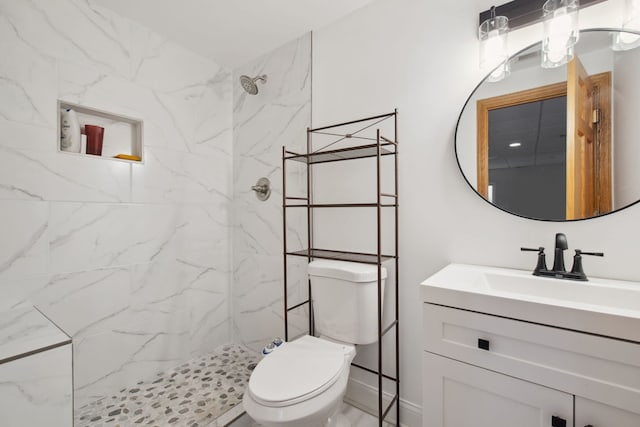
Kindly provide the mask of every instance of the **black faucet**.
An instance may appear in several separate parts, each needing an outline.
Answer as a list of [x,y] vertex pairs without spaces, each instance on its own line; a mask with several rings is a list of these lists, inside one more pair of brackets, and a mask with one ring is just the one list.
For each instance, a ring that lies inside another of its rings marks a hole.
[[562,233],[557,233],[555,236],[555,243],[554,262],[553,266],[552,271],[558,272],[562,272],[566,271],[564,263],[564,250],[568,250],[568,245],[566,236]]
[[566,271],[564,263],[564,250],[568,249],[567,237],[562,233],[557,233],[555,237],[554,267],[550,270],[547,269],[544,251],[544,247],[540,247],[536,249],[528,248],[521,248],[522,251],[533,251],[538,252],[538,260],[532,275],[574,280],[587,281],[587,277],[583,270],[582,263],[582,255],[601,256],[605,255],[601,252],[585,252],[579,249],[575,250],[573,265],[571,271]]

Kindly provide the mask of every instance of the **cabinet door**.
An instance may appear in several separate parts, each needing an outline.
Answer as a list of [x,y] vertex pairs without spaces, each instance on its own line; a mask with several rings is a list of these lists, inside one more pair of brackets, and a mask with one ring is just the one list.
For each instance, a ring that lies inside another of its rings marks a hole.
[[587,426],[598,427],[636,427],[640,426],[640,408],[633,409],[632,411],[621,409],[577,396],[575,398],[575,407],[576,427],[583,427]]
[[423,427],[544,427],[561,426],[564,419],[567,427],[573,427],[573,396],[569,394],[504,375],[491,371],[430,353],[423,352]]

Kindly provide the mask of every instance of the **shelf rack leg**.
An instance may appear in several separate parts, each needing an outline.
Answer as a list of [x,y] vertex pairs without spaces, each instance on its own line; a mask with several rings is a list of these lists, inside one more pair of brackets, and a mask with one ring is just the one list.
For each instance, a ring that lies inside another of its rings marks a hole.
[[[309,254],[308,258],[308,262],[312,261],[311,252],[311,248],[313,248],[312,223],[312,212],[311,208],[312,202],[312,195],[311,191],[312,183],[312,178],[311,174],[312,168],[309,157],[308,157],[312,150],[311,130],[308,126],[307,131],[307,206],[307,230]],[[309,335],[313,336],[315,335],[314,326],[313,305],[311,285],[311,280],[308,278],[308,293],[309,307],[308,305],[309,312],[308,316],[309,322]]]
[[283,228],[283,257],[284,267],[283,272],[284,294],[283,301],[284,317],[283,315],[284,323],[285,341],[288,341],[288,308],[287,275],[287,238],[286,215],[287,215],[286,208],[286,158],[285,148],[283,145],[282,150],[282,178],[283,182],[282,187],[282,195],[283,199],[282,206]]
[[379,426],[382,427],[383,423],[383,384],[382,349],[382,286],[382,261],[381,256],[382,252],[381,237],[381,159],[380,130],[377,128],[377,156],[376,160],[377,174],[377,246],[378,302],[377,300],[378,316],[378,412]]
[[399,312],[399,219],[398,215],[399,209],[399,193],[398,170],[398,151],[399,147],[398,130],[398,112],[395,108],[394,123],[394,136],[395,146],[394,165],[396,201],[394,211],[395,209],[395,319],[396,323],[395,332],[395,353],[396,370],[395,374],[396,382],[396,394],[397,398],[396,405],[396,425],[400,427],[400,367]]

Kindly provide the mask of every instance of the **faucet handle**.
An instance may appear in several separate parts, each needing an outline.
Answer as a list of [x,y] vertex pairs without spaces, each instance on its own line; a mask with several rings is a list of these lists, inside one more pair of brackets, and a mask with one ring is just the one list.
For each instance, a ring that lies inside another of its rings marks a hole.
[[526,251],[537,252],[540,254],[544,253],[544,247],[534,248],[529,248],[521,247],[521,251]]
[[576,255],[583,255],[598,256],[603,257],[605,253],[601,252],[586,252],[579,249],[575,249]]
[[574,260],[572,268],[571,273],[577,275],[576,279],[579,280],[584,280],[584,281],[588,280],[582,266],[582,255],[598,256],[603,257],[605,253],[599,252],[585,252],[579,249],[575,250]]
[[546,260],[546,256],[544,252],[545,247],[538,247],[537,249],[533,248],[527,248],[521,247],[521,251],[527,251],[538,252],[538,257],[537,264],[533,272],[533,275],[540,275],[540,271],[547,271]]

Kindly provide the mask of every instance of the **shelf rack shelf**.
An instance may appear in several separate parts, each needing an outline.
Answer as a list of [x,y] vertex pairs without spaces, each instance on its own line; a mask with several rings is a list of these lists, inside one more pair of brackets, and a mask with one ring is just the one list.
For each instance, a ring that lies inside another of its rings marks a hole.
[[[313,208],[345,208],[368,207],[375,207],[379,206],[375,203],[354,203],[350,204],[346,203],[344,204],[313,204],[309,205],[303,204],[288,204],[284,207],[289,208],[303,207],[306,208],[308,207]],[[380,207],[397,207],[397,204],[381,204]]]
[[[308,249],[294,252],[287,252],[287,255],[300,256],[310,258],[315,258],[345,261],[368,264],[378,264],[378,255],[376,254],[352,252],[337,251],[333,250],[313,249]],[[382,255],[382,262],[384,262],[395,258],[395,256],[389,255]]]
[[[289,341],[288,313],[305,305],[309,307],[309,334],[314,336],[313,303],[310,282],[308,284],[308,299],[289,308],[287,297],[287,260],[289,256],[308,258],[309,262],[316,258],[346,261],[375,265],[378,267],[378,299],[377,303],[378,339],[377,345],[378,355],[377,369],[353,363],[353,366],[376,375],[378,379],[378,417],[379,427],[383,426],[384,421],[395,404],[396,425],[400,425],[399,336],[399,282],[398,231],[399,226],[398,211],[398,114],[395,110],[390,113],[313,129],[307,129],[307,153],[295,153],[282,148],[284,261],[284,310],[285,340]],[[377,251],[373,253],[366,253],[314,248],[313,243],[312,210],[330,208],[377,208]],[[311,184],[314,165],[367,158],[376,160],[376,171],[377,201],[368,203],[313,203]],[[310,248],[292,251],[287,249],[287,211],[291,208],[307,208],[307,240]],[[382,265],[386,262],[395,263],[395,298],[394,317],[390,324],[383,326],[382,313]],[[307,165],[307,197],[287,197],[286,173],[288,161],[300,162]],[[393,208],[395,216],[394,242],[394,254],[382,254],[382,225],[381,212],[387,208]],[[382,337],[395,329],[395,375],[384,374],[382,364],[383,350]],[[394,193],[385,193],[381,192],[381,159],[386,156],[394,156]],[[392,139],[381,135],[380,128],[376,129],[376,138],[364,137],[359,133],[386,120],[392,120]],[[312,150],[312,139],[314,135],[335,136],[338,140],[316,151]],[[383,405],[383,379],[394,382],[396,393],[387,405]],[[345,140],[349,141],[366,141],[366,144],[336,149],[326,149],[337,143]],[[350,132],[340,132],[352,125],[364,127]]]
[[[359,146],[313,153],[305,154],[300,154],[287,151],[286,153],[290,155],[284,158],[287,160],[292,160],[310,164],[315,164],[349,160],[369,158],[378,156],[377,155],[378,144],[371,144],[369,145]],[[394,152],[385,148],[381,148],[381,155],[383,156],[396,154]],[[383,147],[390,145],[395,145],[391,143],[385,143],[380,146]]]

